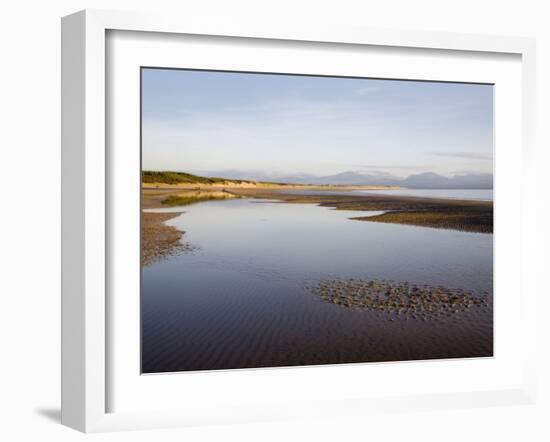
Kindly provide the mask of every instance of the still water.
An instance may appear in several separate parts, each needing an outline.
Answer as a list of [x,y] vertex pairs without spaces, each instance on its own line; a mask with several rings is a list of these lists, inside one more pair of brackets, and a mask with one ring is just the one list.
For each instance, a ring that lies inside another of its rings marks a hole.
[[348,219],[364,212],[335,210],[310,204],[291,204],[255,199],[235,199],[220,201],[209,201],[175,209],[185,213],[167,222],[185,232],[183,239],[196,247],[193,252],[171,257],[142,269],[142,371],[146,373],[197,370],[457,357],[492,356],[492,310],[434,323],[415,321],[386,321],[369,312],[357,312],[324,301],[306,288],[325,278],[357,278],[401,281],[492,293],[492,259],[493,235],[380,223],[358,221]]

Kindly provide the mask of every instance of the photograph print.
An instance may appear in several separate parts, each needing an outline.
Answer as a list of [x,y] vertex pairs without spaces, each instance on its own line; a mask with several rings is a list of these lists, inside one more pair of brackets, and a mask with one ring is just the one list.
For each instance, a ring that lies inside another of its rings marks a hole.
[[485,357],[493,357],[493,85],[486,84],[154,68],[141,68],[141,369],[143,374],[211,370]]

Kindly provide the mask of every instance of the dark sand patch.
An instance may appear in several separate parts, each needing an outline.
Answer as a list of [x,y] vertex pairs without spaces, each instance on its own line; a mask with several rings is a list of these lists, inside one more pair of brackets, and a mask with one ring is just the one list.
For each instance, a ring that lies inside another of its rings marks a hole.
[[452,317],[472,309],[489,309],[488,292],[476,294],[472,292],[459,289],[452,289],[441,286],[419,285],[402,282],[379,280],[347,279],[334,279],[319,282],[316,286],[309,288],[312,292],[320,296],[324,301],[345,307],[355,311],[364,311],[377,312],[387,320],[403,319],[426,320],[430,321]]
[[165,222],[180,215],[182,213],[158,213],[142,212],[141,237],[141,266],[144,267],[170,256],[180,253],[194,250],[193,246],[187,242],[181,241],[182,237],[185,232],[181,231],[174,227],[166,225]]
[[387,212],[380,215],[363,217],[359,216],[350,219],[361,221],[394,223],[482,233],[493,233],[493,205],[492,201],[458,200],[435,198],[425,198],[405,196],[379,195],[308,195],[285,193],[281,191],[232,189],[231,192],[237,195],[276,200],[288,203],[309,203],[341,210],[370,211],[382,211]]
[[362,221],[416,225],[417,226],[439,228],[471,232],[484,233],[493,233],[493,221],[492,210],[488,210],[484,207],[451,207],[445,208],[408,211],[394,211],[388,212],[378,215],[366,217],[355,217],[350,219]]

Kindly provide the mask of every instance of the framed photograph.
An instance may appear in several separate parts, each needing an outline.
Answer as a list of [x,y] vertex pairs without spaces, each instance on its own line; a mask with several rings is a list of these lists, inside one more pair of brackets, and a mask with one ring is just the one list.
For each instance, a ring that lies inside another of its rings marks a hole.
[[365,29],[274,26],[273,30],[242,23],[220,24],[104,11],[85,11],[63,18],[62,343],[62,422],[85,432],[355,414],[523,403],[534,401],[535,231],[534,177],[530,172],[534,159],[534,43],[531,39]]

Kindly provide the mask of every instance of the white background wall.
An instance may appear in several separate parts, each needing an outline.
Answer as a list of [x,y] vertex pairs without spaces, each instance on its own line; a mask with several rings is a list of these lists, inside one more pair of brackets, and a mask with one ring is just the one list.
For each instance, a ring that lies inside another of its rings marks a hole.
[[[86,7],[131,10],[164,10],[179,14],[213,15],[227,18],[245,15],[249,20],[360,24],[365,26],[533,36],[538,39],[538,97],[539,191],[548,194],[547,174],[550,114],[550,15],[543,1],[526,0],[513,2],[472,0],[452,2],[437,0],[352,1],[242,0],[221,1],[209,0],[179,1],[157,0],[56,0],[52,1],[14,0],[2,4],[0,11],[0,154],[1,158],[0,263],[0,439],[10,441],[43,439],[65,441],[81,440],[87,437],[59,425],[60,219],[60,17]],[[319,422],[298,422],[95,435],[92,439],[104,441],[143,440],[268,440],[416,440],[459,441],[469,440],[550,440],[549,420],[550,416],[550,377],[548,301],[541,299],[540,344],[541,395],[538,405],[532,406],[387,415]],[[545,295],[545,260],[549,236],[539,224],[539,244],[540,294]],[[549,210],[541,204],[539,220],[548,220]]]

